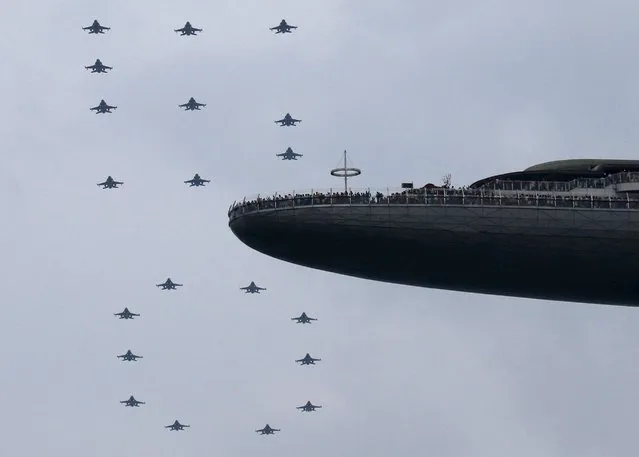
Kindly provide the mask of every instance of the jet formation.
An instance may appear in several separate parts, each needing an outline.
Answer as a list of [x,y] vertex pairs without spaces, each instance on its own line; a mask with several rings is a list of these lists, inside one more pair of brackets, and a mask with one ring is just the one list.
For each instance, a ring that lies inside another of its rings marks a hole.
[[205,184],[210,182],[210,180],[202,179],[199,174],[196,173],[192,179],[190,180],[184,181],[185,184],[189,184],[189,187],[196,187],[205,186]]
[[290,319],[293,320],[298,321],[295,323],[309,324],[312,322],[310,321],[315,321],[318,319],[309,317],[304,311],[299,317],[294,317]]
[[249,285],[245,287],[241,287],[240,290],[244,290],[246,292],[244,293],[249,293],[253,294],[257,293],[259,294],[261,290],[266,290],[266,288],[262,288],[257,286],[252,280]]
[[196,28],[193,27],[190,22],[187,21],[184,26],[183,28],[173,30],[177,33],[180,33],[180,36],[196,36],[197,31],[198,32],[202,32],[202,29]]
[[185,108],[185,111],[191,110],[192,111],[197,110],[201,110],[201,107],[205,107],[207,105],[205,104],[196,102],[196,101],[192,96],[188,101],[188,102],[184,104],[178,105],[178,107],[183,108]]
[[259,433],[262,435],[272,435],[276,432],[282,431],[280,429],[276,429],[272,428],[269,424],[265,424],[267,425],[263,428],[254,431]]
[[292,29],[297,29],[297,26],[290,25],[285,21],[287,20],[282,19],[279,25],[269,28],[269,30],[273,31],[277,34],[292,33]]
[[118,186],[123,184],[123,182],[117,181],[116,181],[110,176],[108,176],[104,182],[96,184],[99,186],[102,186],[103,189],[109,189],[118,188]]
[[98,105],[94,107],[90,108],[90,110],[95,111],[97,115],[98,114],[111,113],[113,109],[117,109],[117,106],[112,106],[107,104],[103,98]]
[[88,31],[89,34],[104,34],[106,30],[110,30],[110,27],[101,26],[98,20],[94,20],[92,24],[90,26],[84,27],[81,29]]
[[292,117],[289,113],[285,113],[287,114],[282,119],[274,121],[275,124],[279,123],[281,127],[282,126],[296,126],[296,123],[300,123],[301,121],[302,120],[292,118]]
[[140,359],[144,357],[133,354],[131,350],[127,350],[127,352],[126,353],[122,355],[118,355],[117,357],[122,359],[122,361],[129,361],[129,362],[133,361],[137,361],[137,359]]
[[168,278],[165,282],[160,284],[156,284],[156,287],[161,287],[161,290],[178,290],[175,288],[179,287],[181,287],[184,285],[175,283],[170,279],[172,278]]
[[[94,20],[92,24],[81,28],[89,34],[104,34],[111,29],[100,24],[98,20]],[[91,73],[108,73],[113,67],[104,65],[100,59],[96,59],[94,64],[85,66],[86,71],[91,69]],[[173,30],[181,36],[195,36],[203,29],[194,27],[187,21],[183,28]],[[103,98],[98,105],[89,109],[97,114],[111,113],[118,107],[109,105]],[[291,33],[297,26],[289,25],[283,18],[279,25],[269,28],[277,34]],[[196,111],[207,105],[203,103],[198,103],[192,96],[188,102],[177,106],[187,111]],[[106,181],[96,184],[104,189],[115,189],[124,184],[111,176],[107,176]],[[200,187],[212,181],[202,178],[197,172],[192,179],[183,182],[191,187]],[[304,155],[293,152],[292,148],[288,147],[285,152],[275,155],[283,160],[296,160]],[[283,118],[274,122],[283,126],[296,126],[301,120],[293,118],[289,112]],[[130,349],[116,357],[122,361],[133,362],[145,357],[134,354]],[[123,311],[113,314],[120,319],[131,320],[141,315],[130,311],[126,306]],[[163,290],[175,290],[184,284],[174,283],[170,277],[163,283],[155,285]],[[126,407],[138,407],[147,403],[138,400],[132,395],[127,399],[119,402]],[[259,293],[266,290],[251,281],[249,286],[239,288],[249,294]],[[318,319],[307,316],[304,311],[299,317],[290,318],[298,323],[307,324]],[[263,429],[254,430],[262,435],[272,435],[282,430],[273,428],[268,423]],[[304,365],[312,365],[321,360],[312,357],[307,353],[305,357],[295,361]],[[164,427],[173,431],[180,431],[190,427],[176,420],[173,424]],[[314,405],[309,401],[304,405],[296,408],[307,413],[323,406]]]
[[134,397],[135,396],[130,396],[130,398],[126,400],[122,401],[119,402],[122,404],[123,404],[127,407],[139,407],[140,404],[145,404],[145,402],[136,400]]
[[180,431],[185,429],[183,428],[189,428],[190,426],[191,425],[186,425],[180,424],[178,420],[174,420],[176,421],[172,424],[164,427],[167,428],[171,431]]
[[300,365],[315,365],[315,362],[320,361],[322,360],[318,358],[314,358],[308,353],[301,359],[295,360],[296,363],[300,363]]
[[282,160],[297,160],[297,157],[301,157],[304,155],[293,152],[292,147],[288,147],[284,153],[276,154],[277,157],[282,157]]
[[129,311],[129,310],[126,306],[125,308],[122,312],[118,313],[114,313],[115,316],[119,316],[119,319],[126,319],[126,320],[130,319],[134,319],[134,317],[139,317],[140,315],[141,314],[136,314]]
[[104,65],[101,61],[100,59],[96,59],[95,63],[93,65],[85,66],[85,69],[92,69],[91,73],[107,73],[107,70],[112,70],[112,67]]
[[309,401],[308,401],[305,405],[295,408],[303,412],[312,412],[316,410],[318,408],[322,408],[322,406],[314,405]]

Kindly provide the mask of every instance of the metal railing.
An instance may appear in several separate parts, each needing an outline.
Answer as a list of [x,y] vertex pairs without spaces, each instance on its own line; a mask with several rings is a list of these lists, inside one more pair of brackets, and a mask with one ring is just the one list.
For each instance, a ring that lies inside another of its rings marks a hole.
[[533,181],[495,180],[485,184],[481,187],[485,190],[529,191],[538,192],[569,192],[576,189],[603,189],[609,186],[622,183],[626,183],[639,182],[639,172],[621,172],[598,178],[582,178],[569,181]]
[[543,207],[619,209],[632,210],[639,210],[639,198],[632,197],[627,193],[615,195],[577,195],[552,193],[526,193],[491,191],[480,189],[416,189],[380,192],[367,190],[345,192],[321,191],[312,190],[306,193],[277,194],[267,197],[258,196],[253,199],[233,203],[227,212],[230,218],[259,211],[298,207],[321,206],[413,205],[422,206],[439,206],[454,205],[477,206]]

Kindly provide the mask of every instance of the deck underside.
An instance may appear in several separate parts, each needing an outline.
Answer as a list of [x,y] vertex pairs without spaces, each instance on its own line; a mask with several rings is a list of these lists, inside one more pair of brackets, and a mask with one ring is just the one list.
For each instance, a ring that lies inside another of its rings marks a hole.
[[631,232],[619,232],[619,236],[601,236],[604,232],[596,229],[568,230],[553,233],[547,230],[495,231],[480,229],[444,229],[423,224],[394,227],[360,219],[357,224],[339,223],[334,220],[322,224],[315,218],[306,218],[302,209],[283,217],[267,217],[260,213],[244,215],[229,222],[231,229],[240,240],[255,250],[282,260],[309,267],[341,274],[386,282],[441,289],[541,299],[634,306],[639,305],[639,239]]

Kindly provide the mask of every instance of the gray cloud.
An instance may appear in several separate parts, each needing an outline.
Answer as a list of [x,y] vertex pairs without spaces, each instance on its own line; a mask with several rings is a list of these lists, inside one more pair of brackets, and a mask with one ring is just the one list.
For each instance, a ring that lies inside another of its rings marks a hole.
[[[297,267],[261,255],[240,244],[227,227],[226,208],[244,195],[341,186],[327,171],[339,164],[343,149],[364,172],[352,186],[385,188],[405,181],[436,182],[449,171],[456,185],[549,160],[574,157],[631,158],[636,143],[637,66],[632,47],[637,40],[637,2],[457,2],[442,4],[418,2],[281,2],[113,2],[100,4],[23,2],[6,7],[0,22],[5,49],[0,82],[5,89],[0,109],[3,159],[0,169],[0,264],[5,312],[0,320],[2,428],[8,432],[0,444],[0,455],[156,455],[379,455],[424,453],[437,456],[634,456],[638,343],[631,309],[483,296],[381,284]],[[267,29],[284,17],[300,27],[292,36],[272,36]],[[106,36],[92,37],[79,30],[95,17],[113,29]],[[195,39],[180,38],[171,31],[188,20],[205,31]],[[87,110],[102,98],[119,107],[112,116],[96,116]],[[278,128],[271,122],[288,111],[304,121],[295,129]],[[82,68],[98,58],[115,69],[109,75],[90,75]],[[196,172],[214,181],[204,189],[188,189],[181,183]],[[110,174],[126,183],[119,191],[102,191],[94,185]],[[296,163],[278,162],[274,155],[290,146],[305,156]],[[208,105],[202,112],[185,113],[176,108],[191,96]],[[169,276],[185,285],[177,292],[160,292],[154,285]],[[304,310],[321,321],[302,328],[288,320]],[[243,295],[238,289],[252,280],[269,290],[260,296]],[[308,352],[323,359],[316,367],[297,367],[293,361]],[[146,358],[136,363],[122,363],[114,357],[129,348]],[[124,323],[111,315],[127,306],[143,317]],[[252,431],[268,423],[283,430],[277,437],[260,437]],[[176,418],[193,427],[180,435],[162,429]],[[148,404],[134,411],[118,403],[132,394]],[[308,400],[325,407],[313,415],[294,410]]]

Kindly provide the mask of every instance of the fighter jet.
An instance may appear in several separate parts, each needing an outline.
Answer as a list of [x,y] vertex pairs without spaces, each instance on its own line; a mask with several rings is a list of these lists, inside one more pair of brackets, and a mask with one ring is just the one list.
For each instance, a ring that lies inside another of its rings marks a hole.
[[94,20],[92,24],[89,26],[81,28],[84,30],[88,30],[90,35],[91,34],[105,34],[104,30],[110,30],[110,27],[101,26],[97,20]]
[[267,425],[262,429],[256,430],[254,431],[257,432],[261,434],[262,435],[267,435],[274,434],[274,432],[279,432],[280,430],[281,429],[277,429],[271,428],[269,424],[265,424]]
[[178,106],[182,108],[185,108],[185,111],[192,110],[198,110],[202,109],[199,107],[203,107],[207,105],[205,104],[196,102],[194,98],[192,96],[187,103],[179,105]]
[[161,284],[157,284],[156,287],[161,287],[162,289],[160,290],[176,290],[176,287],[180,287],[184,285],[181,284],[173,283],[171,279],[167,278],[165,282]]
[[119,316],[119,319],[134,319],[134,317],[139,317],[140,315],[141,314],[136,314],[129,311],[127,307],[125,307],[125,308],[122,312],[118,313],[114,313],[114,315]]
[[282,19],[279,25],[274,27],[269,28],[269,30],[273,31],[277,34],[282,33],[292,33],[290,29],[295,29],[298,27],[287,24],[287,22],[283,19]]
[[105,181],[101,183],[97,183],[98,186],[103,186],[103,189],[109,189],[118,188],[118,185],[122,185],[124,183],[122,182],[116,181],[110,176],[108,176]]
[[273,122],[276,123],[280,123],[280,126],[296,126],[296,122],[297,123],[301,122],[301,120],[295,119],[288,113],[287,112],[283,119],[277,120]]
[[321,361],[321,359],[316,359],[312,357],[311,357],[309,353],[307,353],[304,358],[297,360],[294,361],[297,363],[301,363],[301,365],[315,365],[316,360],[317,361]]
[[314,318],[308,317],[306,313],[304,312],[298,317],[294,317],[290,319],[292,320],[296,320],[298,322],[296,323],[308,324],[306,323],[310,324],[312,320],[313,321],[315,321],[318,319]]
[[145,404],[145,402],[139,401],[134,398],[134,396],[130,396],[130,397],[128,400],[120,401],[121,404],[125,404],[125,406],[130,407],[139,407],[140,404]]
[[173,424],[165,426],[165,428],[167,428],[171,430],[172,431],[180,431],[185,429],[183,428],[187,428],[191,426],[190,425],[186,425],[180,424],[178,420],[176,420]]
[[89,109],[92,110],[96,111],[96,114],[112,113],[111,112],[112,109],[117,109],[117,106],[111,106],[106,103],[105,100],[102,99],[98,106],[96,106]]
[[259,294],[261,290],[266,290],[266,288],[262,288],[257,286],[256,285],[252,280],[249,286],[243,287],[241,287],[240,290],[244,290],[246,294],[247,293],[251,293],[252,294],[257,293]]
[[91,73],[107,73],[107,70],[112,70],[112,67],[103,65],[100,59],[96,59],[95,63],[94,64],[89,66],[85,66],[85,69],[92,69]]
[[297,156],[298,157],[304,156],[302,154],[294,153],[291,147],[288,147],[284,153],[276,154],[277,157],[282,157],[282,160],[297,160]]
[[304,412],[311,412],[315,411],[316,408],[322,408],[322,406],[313,405],[309,400],[305,405],[297,407],[295,408]]
[[191,185],[188,187],[194,187],[205,186],[205,183],[209,183],[210,181],[211,180],[202,179],[199,174],[196,173],[192,179],[190,180],[184,181],[184,183],[189,184]]
[[139,356],[135,355],[130,351],[132,350],[127,350],[127,352],[125,354],[116,356],[119,358],[122,358],[122,361],[137,361],[138,358],[143,358],[143,356]]
[[180,33],[181,36],[187,36],[191,35],[196,36],[196,32],[200,32],[203,30],[201,29],[195,28],[187,21],[184,27],[180,29],[176,29],[174,30],[176,33]]

